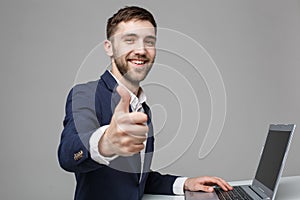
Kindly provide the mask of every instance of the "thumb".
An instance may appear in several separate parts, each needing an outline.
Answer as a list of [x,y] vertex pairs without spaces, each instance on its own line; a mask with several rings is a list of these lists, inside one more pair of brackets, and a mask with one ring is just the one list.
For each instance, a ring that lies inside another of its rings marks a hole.
[[210,186],[203,185],[199,185],[199,190],[206,192],[213,192],[214,190],[214,188]]
[[127,113],[129,112],[130,96],[129,92],[124,88],[125,87],[120,85],[117,87],[117,91],[120,96],[121,97],[119,102],[116,108],[115,107],[115,111],[122,112],[127,112]]

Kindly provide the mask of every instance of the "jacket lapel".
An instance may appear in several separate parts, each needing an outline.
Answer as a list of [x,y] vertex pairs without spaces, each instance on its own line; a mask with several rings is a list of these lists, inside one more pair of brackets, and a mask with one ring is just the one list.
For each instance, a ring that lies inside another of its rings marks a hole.
[[150,109],[145,102],[144,104],[143,102],[143,108],[148,117],[148,121],[147,124],[149,128],[148,136],[146,145],[145,149],[145,153],[143,171],[141,181],[142,182],[145,180],[147,172],[150,172],[150,169],[152,161],[153,154],[154,148],[154,147],[153,128],[151,120],[151,113]]

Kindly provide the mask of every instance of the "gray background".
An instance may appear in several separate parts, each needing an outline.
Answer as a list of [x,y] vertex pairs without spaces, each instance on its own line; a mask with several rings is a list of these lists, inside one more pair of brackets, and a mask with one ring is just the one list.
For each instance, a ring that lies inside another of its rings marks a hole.
[[[224,126],[219,139],[214,147],[206,157],[199,159],[199,150],[208,127],[212,106],[205,77],[197,75],[184,58],[166,51],[158,50],[157,65],[146,81],[145,87],[155,116],[159,134],[157,134],[157,149],[167,149],[167,156],[177,158],[166,164],[163,154],[154,156],[153,168],[161,171],[185,176],[212,175],[220,176],[228,180],[251,179],[254,175],[259,156],[269,123],[295,123],[300,126],[299,108],[300,62],[300,2],[295,0],[283,1],[276,0],[254,1],[231,0],[227,1],[144,1],[86,1],[0,0],[0,56],[1,126],[0,155],[1,160],[0,181],[0,199],[73,199],[75,181],[73,175],[60,169],[57,160],[57,148],[61,131],[66,96],[69,90],[75,83],[90,79],[96,79],[105,69],[109,61],[102,50],[98,55],[100,61],[91,59],[86,62],[95,67],[93,70],[80,66],[91,50],[105,39],[105,22],[116,10],[125,5],[141,5],[153,12],[160,27],[178,31],[192,38],[204,47],[216,64],[223,80],[226,93],[226,116]],[[296,130],[284,172],[284,176],[300,175],[299,146],[299,126]],[[155,78],[173,72],[173,66],[191,86],[181,89],[188,91],[186,96],[176,92],[181,83],[171,76]],[[171,49],[175,46],[189,50],[189,46],[180,43],[174,34],[167,41],[162,39]],[[187,98],[189,89],[193,89],[200,108],[201,118],[195,112],[186,113],[185,110],[196,110],[193,98]],[[170,66],[164,74],[159,72],[159,65]],[[176,133],[177,125],[182,121],[183,132]],[[184,137],[189,134],[187,143],[175,139]],[[198,133],[190,140],[190,133]],[[195,67],[200,66],[203,61],[199,60]],[[198,119],[199,128],[193,128]],[[179,154],[177,149],[184,149]]]

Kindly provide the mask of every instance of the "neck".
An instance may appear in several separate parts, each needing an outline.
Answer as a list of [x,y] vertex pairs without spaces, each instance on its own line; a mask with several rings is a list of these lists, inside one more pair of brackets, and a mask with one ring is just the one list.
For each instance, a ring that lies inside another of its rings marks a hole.
[[126,77],[122,75],[118,69],[115,65],[113,62],[112,67],[111,73],[117,78],[120,83],[121,83],[129,90],[134,94],[137,96],[138,96],[139,91],[140,87],[139,83],[134,83],[126,79]]

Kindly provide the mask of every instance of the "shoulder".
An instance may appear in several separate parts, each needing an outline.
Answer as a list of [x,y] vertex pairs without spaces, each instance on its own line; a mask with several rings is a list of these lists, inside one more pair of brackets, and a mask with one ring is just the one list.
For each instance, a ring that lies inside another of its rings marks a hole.
[[92,81],[85,83],[78,84],[72,87],[67,97],[67,107],[72,108],[73,111],[81,108],[88,107],[93,107],[93,106],[95,102],[95,96],[99,80],[95,80],[97,81]]
[[95,94],[99,80],[94,80],[96,81],[92,81],[85,83],[78,84],[74,86],[73,85],[73,89],[72,87],[70,94],[71,92],[74,96],[75,94],[78,95],[86,95]]
[[117,85],[116,81],[109,72],[110,71],[105,71],[101,76],[101,78],[97,80],[75,85],[71,90],[70,94],[71,93],[74,95],[81,95],[94,96],[98,93],[102,93],[108,91],[112,92],[116,86]]

